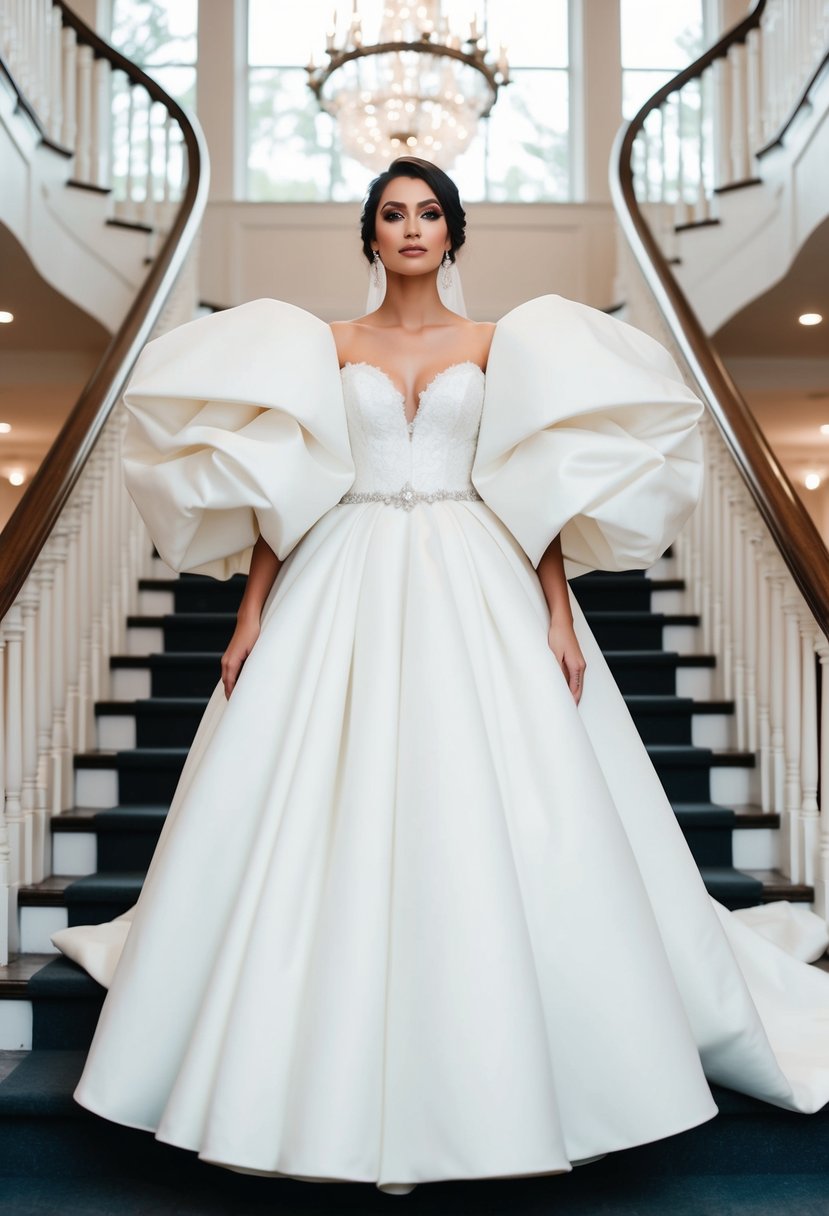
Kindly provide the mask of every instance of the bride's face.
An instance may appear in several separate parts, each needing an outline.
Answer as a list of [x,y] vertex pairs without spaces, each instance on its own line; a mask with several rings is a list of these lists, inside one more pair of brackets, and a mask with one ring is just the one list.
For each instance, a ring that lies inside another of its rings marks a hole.
[[[376,239],[371,243],[378,252],[387,271],[404,275],[417,275],[437,271],[445,251],[452,247],[447,224],[442,208],[426,182],[421,179],[402,176],[388,181],[379,201],[375,221]],[[417,246],[422,252],[401,252],[408,246]]]

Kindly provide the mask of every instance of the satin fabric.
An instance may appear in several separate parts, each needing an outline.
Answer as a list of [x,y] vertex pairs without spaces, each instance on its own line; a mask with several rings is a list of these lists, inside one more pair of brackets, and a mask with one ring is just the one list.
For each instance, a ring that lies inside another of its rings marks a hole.
[[[589,1157],[672,1135],[716,1116],[709,1079],[794,1111],[813,1112],[829,1101],[829,980],[710,898],[616,684],[572,594],[575,628],[589,667],[578,707],[546,640],[549,614],[533,563],[548,530],[561,528],[572,564],[652,562],[699,494],[701,470],[695,420],[700,408],[663,349],[555,297],[514,309],[484,376],[458,364],[424,393],[410,441],[399,394],[380,368],[340,371],[315,318],[306,324],[319,398],[302,396],[301,354],[284,350],[292,374],[251,377],[242,312],[255,320],[280,314],[293,341],[307,322],[276,301],[180,328],[138,366],[126,400],[136,422],[126,477],[162,555],[177,568],[238,569],[257,523],[286,558],[263,610],[261,633],[229,702],[217,683],[190,752],[136,909],[107,926],[59,932],[53,941],[110,986],[76,1098],[90,1109],[231,1168],[303,1178],[372,1181],[382,1187],[430,1180],[565,1172]],[[469,474],[489,501],[440,501],[407,511],[377,503],[335,505],[349,485],[392,484],[407,466],[426,490]],[[497,377],[498,367],[543,366],[538,317],[558,317],[539,404]],[[583,362],[582,418],[574,379],[566,380],[567,349]],[[231,401],[204,397],[234,387]],[[291,481],[290,452],[304,473]]]

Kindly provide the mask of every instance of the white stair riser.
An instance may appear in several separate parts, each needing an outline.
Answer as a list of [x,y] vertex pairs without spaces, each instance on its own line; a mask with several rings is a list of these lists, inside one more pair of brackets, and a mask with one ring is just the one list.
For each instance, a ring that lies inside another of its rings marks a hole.
[[676,558],[663,556],[645,571],[646,577],[657,579],[677,577],[676,570]]
[[725,807],[759,803],[759,771],[756,766],[752,768],[739,766],[715,766],[711,767],[710,792],[711,801]]
[[138,615],[161,615],[173,613],[175,609],[174,593],[170,591],[158,590],[140,590],[138,598]]
[[691,724],[691,741],[694,746],[718,749],[732,748],[736,746],[735,736],[736,730],[733,714],[715,714],[693,713]]
[[68,913],[66,907],[56,906],[32,906],[24,905],[19,908],[20,944],[20,953],[60,953],[50,940],[52,934],[68,926]]
[[0,1000],[0,1050],[16,1051],[32,1049],[33,1019],[32,1001],[23,999]]
[[154,627],[134,626],[128,626],[126,633],[126,653],[132,655],[146,655],[163,652],[164,648],[164,634],[163,629]]
[[655,613],[680,613],[688,611],[685,600],[685,593],[680,590],[658,590],[651,593],[650,602],[650,610]]
[[95,832],[80,832],[52,831],[52,849],[53,873],[59,875],[83,876],[97,872],[97,838]]
[[712,667],[685,667],[679,666],[676,673],[676,695],[682,697],[689,697],[704,700],[716,699],[715,686],[715,679],[716,669]]
[[697,654],[699,649],[700,632],[697,626],[689,625],[667,625],[662,628],[662,648],[667,651],[682,654]]
[[136,748],[136,719],[134,715],[110,715],[98,714],[96,721],[96,744],[98,749],[105,750],[130,750]]
[[779,830],[775,828],[746,829],[733,830],[733,863],[736,868],[757,869],[780,869],[780,837]]
[[149,668],[114,668],[111,672],[110,697],[114,700],[125,700],[144,699],[151,696],[151,673]]
[[109,808],[118,805],[118,769],[86,769],[82,768],[75,771],[75,805],[80,807],[99,808]]

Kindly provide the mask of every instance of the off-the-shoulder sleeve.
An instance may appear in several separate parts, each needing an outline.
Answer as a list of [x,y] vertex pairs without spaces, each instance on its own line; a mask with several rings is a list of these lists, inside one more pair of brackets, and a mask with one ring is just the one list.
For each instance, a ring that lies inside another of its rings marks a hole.
[[704,405],[686,385],[671,354],[651,336],[596,309],[555,295],[546,295],[515,308],[497,323],[488,360],[484,403],[472,480],[479,493],[514,535],[535,567],[552,539],[560,533],[567,577],[598,569],[615,571],[647,568],[668,548],[697,504],[702,489],[703,451],[698,421]]
[[309,528],[349,490],[354,474],[335,343],[329,326],[305,310],[278,300],[260,299],[183,324],[146,344],[140,355],[123,396],[128,413],[123,464],[126,485],[162,558],[176,571],[207,574],[220,579],[248,570],[252,548],[260,532],[279,558],[285,558]]

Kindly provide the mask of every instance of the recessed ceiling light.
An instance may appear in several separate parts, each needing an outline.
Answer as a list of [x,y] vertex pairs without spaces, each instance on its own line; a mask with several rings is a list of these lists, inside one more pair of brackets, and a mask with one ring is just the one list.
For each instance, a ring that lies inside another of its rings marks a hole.
[[25,481],[25,472],[21,469],[14,469],[8,474],[8,479],[11,485],[16,486],[22,485]]
[[13,313],[8,311],[0,310],[0,323],[9,323],[13,321],[14,317]]
[[10,432],[12,428],[11,424],[4,422],[0,422],[0,433],[5,434]]
[[800,315],[798,319],[800,323],[805,326],[811,326],[816,325],[822,322],[823,318],[821,314],[813,312],[809,312]]
[[804,478],[804,484],[807,489],[814,490],[820,486],[821,480],[819,474],[813,472],[811,473],[807,473]]

